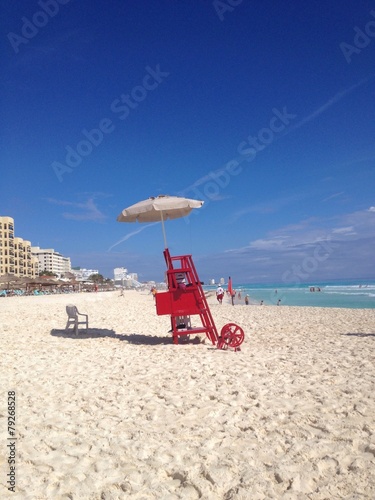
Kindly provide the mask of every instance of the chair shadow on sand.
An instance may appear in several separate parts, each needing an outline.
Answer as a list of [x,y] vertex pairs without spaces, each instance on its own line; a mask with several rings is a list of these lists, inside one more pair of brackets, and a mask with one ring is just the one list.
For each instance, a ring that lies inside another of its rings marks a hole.
[[[130,343],[136,345],[173,345],[173,340],[172,336],[168,337],[160,337],[134,333],[132,334],[118,334],[112,329],[93,328],[89,328],[87,333],[84,331],[80,331],[77,336],[73,331],[67,331],[64,329],[51,329],[51,336],[64,338],[72,340],[77,340],[97,338],[103,338],[107,337]],[[185,338],[180,341],[181,344],[193,344],[200,343],[199,339],[185,339]]]
[[363,333],[359,332],[357,333],[350,333],[340,334],[342,335],[349,336],[366,337],[375,337],[375,333]]

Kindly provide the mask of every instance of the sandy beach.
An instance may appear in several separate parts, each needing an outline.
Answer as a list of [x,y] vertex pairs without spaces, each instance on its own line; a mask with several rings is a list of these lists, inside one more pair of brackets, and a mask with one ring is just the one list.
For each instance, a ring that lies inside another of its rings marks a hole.
[[[216,350],[203,335],[176,346],[171,343],[169,316],[157,316],[152,296],[146,292],[126,291],[124,298],[117,292],[0,298],[1,378],[2,395],[0,410],[2,418],[1,461],[1,498],[34,499],[224,499],[375,499],[375,310],[359,310],[217,304],[215,297],[208,298],[218,330],[228,322],[235,322],[243,328],[246,336],[240,352]],[[6,424],[8,391],[16,391],[16,494],[7,490],[8,456]],[[75,303],[81,313],[89,314],[89,332],[76,335],[64,331],[67,318],[64,306]]]

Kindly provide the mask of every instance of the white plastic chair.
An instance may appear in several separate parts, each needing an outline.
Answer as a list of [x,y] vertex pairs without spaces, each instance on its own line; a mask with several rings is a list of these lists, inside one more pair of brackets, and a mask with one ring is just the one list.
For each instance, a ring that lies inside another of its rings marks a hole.
[[[80,313],[75,305],[70,304],[66,306],[66,311],[68,315],[68,319],[65,330],[67,333],[69,330],[69,328],[72,324],[74,327],[74,331],[77,336],[78,334],[79,325],[85,325],[86,329],[86,334],[88,331],[88,315]],[[79,316],[85,317],[85,319],[80,320]]]

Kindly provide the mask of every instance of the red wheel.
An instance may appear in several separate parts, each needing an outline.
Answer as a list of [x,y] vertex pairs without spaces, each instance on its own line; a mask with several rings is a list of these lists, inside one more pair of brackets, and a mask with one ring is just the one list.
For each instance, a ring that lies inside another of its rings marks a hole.
[[221,331],[221,335],[222,343],[230,347],[235,348],[241,345],[244,340],[244,332],[241,327],[233,323],[229,323],[224,326]]

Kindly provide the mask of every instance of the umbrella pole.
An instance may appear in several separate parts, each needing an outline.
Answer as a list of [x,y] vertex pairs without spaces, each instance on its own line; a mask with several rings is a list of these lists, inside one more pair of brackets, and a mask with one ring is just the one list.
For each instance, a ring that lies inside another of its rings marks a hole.
[[164,212],[160,211],[161,215],[162,228],[163,234],[164,242],[165,250],[167,247],[167,243],[165,229],[164,224],[163,213]]

